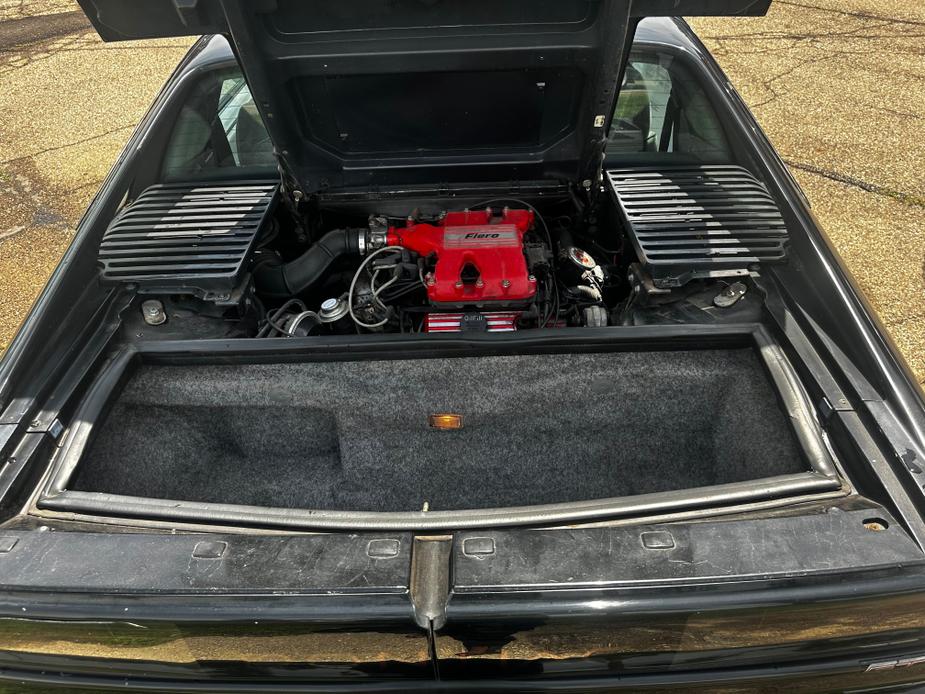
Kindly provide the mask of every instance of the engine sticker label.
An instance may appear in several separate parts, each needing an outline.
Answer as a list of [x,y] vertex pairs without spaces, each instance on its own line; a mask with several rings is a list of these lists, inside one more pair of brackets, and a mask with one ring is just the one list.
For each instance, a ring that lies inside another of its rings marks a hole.
[[521,243],[520,236],[517,227],[512,224],[497,224],[491,225],[454,226],[446,228],[444,234],[444,248],[482,248],[519,247]]

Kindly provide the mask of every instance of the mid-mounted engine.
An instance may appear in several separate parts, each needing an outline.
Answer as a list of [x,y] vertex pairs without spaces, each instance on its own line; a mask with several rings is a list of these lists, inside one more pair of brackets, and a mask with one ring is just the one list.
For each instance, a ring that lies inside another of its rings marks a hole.
[[[560,228],[554,238],[537,209],[526,203],[515,206],[443,211],[426,217],[416,212],[399,223],[373,214],[366,229],[349,228],[329,231],[298,259],[279,265],[270,262],[259,265],[258,289],[263,295],[290,296],[284,313],[268,315],[268,330],[286,334],[311,331],[325,323],[329,331],[377,330],[411,332],[510,331],[525,327],[553,327],[570,324],[593,325],[607,324],[601,293],[603,271],[588,254],[573,246],[570,235]],[[314,293],[322,308],[312,312],[297,296],[309,297],[339,258],[352,255],[363,256],[341,295]],[[561,284],[556,275],[563,265],[566,269]],[[590,318],[585,314],[590,306],[596,313]]]
[[504,208],[497,214],[491,208],[484,210],[470,210],[447,212],[434,224],[413,222],[402,228],[390,227],[387,234],[387,245],[414,251],[426,260],[434,259],[433,269],[423,275],[429,302],[436,307],[463,308],[467,306],[484,307],[522,307],[530,303],[537,293],[537,278],[529,270],[524,248],[524,235],[533,227],[534,213],[530,210]]

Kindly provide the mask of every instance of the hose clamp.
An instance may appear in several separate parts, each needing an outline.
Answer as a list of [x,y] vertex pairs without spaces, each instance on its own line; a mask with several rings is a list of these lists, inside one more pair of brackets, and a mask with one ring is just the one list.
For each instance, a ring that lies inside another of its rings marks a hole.
[[368,232],[368,245],[371,250],[376,250],[387,245],[387,229],[373,229]]
[[371,251],[387,246],[387,238],[389,227],[389,223],[387,218],[383,216],[371,215],[368,222],[368,229],[367,236],[365,240],[367,249]]

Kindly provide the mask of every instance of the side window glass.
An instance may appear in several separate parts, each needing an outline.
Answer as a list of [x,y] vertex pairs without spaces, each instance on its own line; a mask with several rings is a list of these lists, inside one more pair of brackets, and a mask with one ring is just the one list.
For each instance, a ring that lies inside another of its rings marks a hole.
[[608,160],[676,160],[729,161],[731,156],[727,140],[719,119],[702,87],[691,72],[675,56],[654,52],[635,52],[631,55],[617,102],[607,146]]
[[271,170],[275,167],[272,144],[241,71],[224,71],[208,75],[195,85],[177,119],[166,150],[163,167],[163,179],[172,180],[205,177],[224,169]]

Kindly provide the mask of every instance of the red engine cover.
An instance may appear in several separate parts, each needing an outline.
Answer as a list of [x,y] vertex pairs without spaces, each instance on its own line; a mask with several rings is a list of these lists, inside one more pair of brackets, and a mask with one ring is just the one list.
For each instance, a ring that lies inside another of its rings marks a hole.
[[387,239],[388,245],[405,247],[425,257],[435,254],[437,258],[434,272],[425,276],[428,296],[432,303],[445,305],[524,304],[536,294],[536,280],[530,276],[523,250],[523,236],[533,225],[533,211],[507,208],[499,217],[487,210],[447,212],[440,225],[412,224],[404,228],[390,227]]

